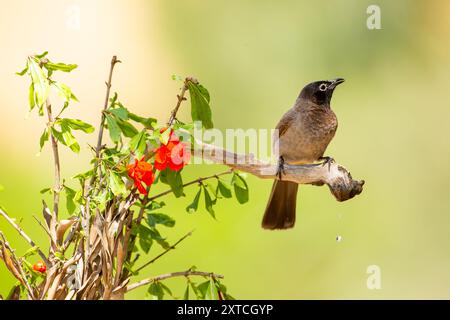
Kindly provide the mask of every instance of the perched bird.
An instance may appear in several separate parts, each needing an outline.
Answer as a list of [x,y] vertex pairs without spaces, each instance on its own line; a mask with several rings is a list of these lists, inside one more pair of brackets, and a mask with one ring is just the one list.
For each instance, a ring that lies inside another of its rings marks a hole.
[[266,229],[285,229],[292,228],[295,223],[298,184],[290,181],[282,181],[283,163],[298,164],[312,163],[323,159],[324,152],[335,134],[338,125],[336,116],[330,107],[330,103],[334,89],[345,80],[341,78],[332,80],[318,81],[309,84],[302,89],[294,105],[282,118],[277,125],[278,135],[274,140],[278,145],[280,158],[279,163],[279,169],[280,179],[274,181],[272,189],[262,222],[262,227]]

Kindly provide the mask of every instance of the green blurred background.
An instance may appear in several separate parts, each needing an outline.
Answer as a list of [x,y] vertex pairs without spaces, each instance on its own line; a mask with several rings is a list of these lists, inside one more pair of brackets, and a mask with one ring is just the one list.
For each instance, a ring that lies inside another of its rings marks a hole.
[[[51,59],[80,64],[72,74],[56,76],[70,85],[80,101],[68,114],[97,125],[104,94],[104,85],[111,56],[116,53],[123,62],[116,69],[112,86],[123,103],[136,112],[166,120],[180,85],[169,78],[173,74],[197,76],[211,92],[214,123],[219,128],[272,128],[294,101],[300,89],[308,82],[340,76],[347,80],[334,94],[332,106],[339,119],[339,130],[326,153],[351,170],[354,177],[367,180],[363,194],[345,203],[336,202],[326,187],[305,186],[300,188],[296,228],[283,232],[268,232],[259,227],[272,182],[249,177],[250,202],[241,206],[234,199],[218,202],[216,222],[204,210],[190,216],[184,211],[197,189],[187,190],[187,198],[167,197],[168,207],[163,211],[177,219],[175,229],[161,230],[172,242],[192,228],[197,230],[180,247],[143,272],[142,277],[183,270],[194,264],[200,269],[224,274],[230,294],[245,299],[450,298],[450,171],[447,167],[450,155],[449,129],[450,111],[450,1],[440,1],[236,1],[141,1],[21,0],[3,4],[0,14],[0,138],[0,182],[6,189],[0,193],[0,202],[41,246],[46,243],[46,237],[32,217],[42,211],[40,190],[52,184],[51,154],[48,145],[38,157],[38,139],[45,122],[34,114],[27,115],[27,81],[13,74],[23,67],[27,55],[49,50]],[[96,141],[93,135],[79,139],[83,142],[81,155],[75,156],[65,148],[62,152],[63,174],[67,178],[89,167],[87,144]],[[381,30],[368,30],[366,9],[372,3],[381,7]],[[0,218],[0,228],[21,254],[29,246]],[[366,284],[370,264],[381,268],[381,290],[369,290]],[[203,166],[185,168],[185,180],[223,170],[220,166]],[[0,263],[0,294],[5,296],[15,281]],[[173,279],[166,282],[179,297],[183,294],[184,279]],[[145,298],[145,288],[129,294],[127,298]],[[180,112],[180,119],[188,119],[188,107]],[[71,20],[78,11],[80,27]],[[161,251],[154,246],[150,257]]]

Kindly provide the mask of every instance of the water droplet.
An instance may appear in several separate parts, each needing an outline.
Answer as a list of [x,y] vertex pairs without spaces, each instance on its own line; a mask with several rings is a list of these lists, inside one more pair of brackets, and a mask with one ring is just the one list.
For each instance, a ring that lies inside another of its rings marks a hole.
[[341,242],[343,240],[342,236],[338,235],[336,237],[336,242]]

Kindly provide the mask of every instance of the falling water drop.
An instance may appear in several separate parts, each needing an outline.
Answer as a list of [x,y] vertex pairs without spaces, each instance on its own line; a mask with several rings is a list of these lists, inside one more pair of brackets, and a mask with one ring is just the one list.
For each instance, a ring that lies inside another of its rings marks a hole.
[[341,242],[343,239],[341,235],[337,235],[336,238],[336,242]]

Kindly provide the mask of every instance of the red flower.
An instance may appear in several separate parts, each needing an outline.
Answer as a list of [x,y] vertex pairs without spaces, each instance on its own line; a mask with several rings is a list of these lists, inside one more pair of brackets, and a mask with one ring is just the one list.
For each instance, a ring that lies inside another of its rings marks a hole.
[[46,266],[44,262],[42,261],[40,261],[36,263],[33,266],[33,270],[34,270],[41,273],[45,273],[46,271]]
[[[186,144],[180,141],[178,137],[174,134],[173,129],[170,134],[168,142],[166,144],[162,144],[160,147],[155,150],[155,168],[160,171],[164,170],[168,167],[174,171],[179,171],[189,162],[190,158],[190,151],[186,148]],[[163,133],[166,129],[161,129]]]
[[153,183],[155,179],[153,171],[153,167],[149,162],[144,161],[144,156],[140,160],[136,159],[134,163],[127,166],[128,176],[134,180],[134,185],[138,190],[142,194],[146,195],[148,190],[143,186],[142,181],[149,187]]

